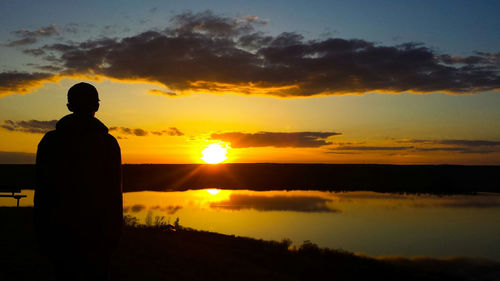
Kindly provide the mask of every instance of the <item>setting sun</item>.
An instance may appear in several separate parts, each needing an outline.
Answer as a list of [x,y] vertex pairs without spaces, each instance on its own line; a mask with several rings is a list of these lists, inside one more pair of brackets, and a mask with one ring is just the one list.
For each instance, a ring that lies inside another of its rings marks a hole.
[[217,189],[208,189],[206,190],[209,194],[214,195],[218,195],[216,194],[220,193],[221,190]]
[[213,143],[208,145],[207,145],[205,149],[202,150],[202,155],[204,155],[200,158],[205,162],[209,164],[215,164],[220,163],[227,159],[226,152],[227,154],[227,146],[223,146],[222,144],[218,143]]

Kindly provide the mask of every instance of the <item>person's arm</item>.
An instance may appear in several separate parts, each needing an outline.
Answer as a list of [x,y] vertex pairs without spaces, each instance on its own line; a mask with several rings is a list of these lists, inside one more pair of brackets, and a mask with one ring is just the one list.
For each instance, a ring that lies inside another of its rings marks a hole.
[[43,137],[38,146],[36,157],[36,176],[34,200],[34,219],[35,229],[39,243],[42,248],[46,239],[47,230],[51,230],[49,225],[52,205],[50,193],[51,184],[50,181],[50,158],[51,160],[50,144],[54,134],[49,132]]
[[111,239],[117,241],[121,235],[123,220],[122,183],[122,176],[121,153],[119,145],[114,137],[110,136],[111,140],[110,175],[109,173],[110,181],[111,195],[109,205],[110,203],[109,222]]

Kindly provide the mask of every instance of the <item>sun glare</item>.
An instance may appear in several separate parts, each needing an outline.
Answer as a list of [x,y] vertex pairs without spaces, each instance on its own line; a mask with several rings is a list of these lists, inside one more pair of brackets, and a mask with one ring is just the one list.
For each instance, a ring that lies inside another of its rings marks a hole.
[[218,195],[216,194],[220,193],[221,190],[215,189],[208,189],[206,190],[209,194],[214,195]]
[[208,145],[201,152],[203,156],[200,158],[205,162],[209,164],[215,164],[220,163],[227,159],[226,152],[227,154],[227,146],[223,146],[222,144],[218,143],[213,143]]

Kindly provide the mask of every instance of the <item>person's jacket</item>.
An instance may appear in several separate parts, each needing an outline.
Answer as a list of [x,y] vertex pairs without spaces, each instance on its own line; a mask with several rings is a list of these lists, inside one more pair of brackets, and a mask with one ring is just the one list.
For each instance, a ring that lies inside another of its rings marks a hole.
[[56,125],[56,130],[48,132],[39,143],[36,160],[36,182],[34,203],[35,223],[39,244],[42,250],[49,254],[57,254],[62,251],[105,251],[110,252],[114,250],[120,235],[123,217],[121,175],[121,159],[120,148],[115,138],[108,133],[108,128],[96,118],[89,116],[82,116],[71,114],[62,118]]

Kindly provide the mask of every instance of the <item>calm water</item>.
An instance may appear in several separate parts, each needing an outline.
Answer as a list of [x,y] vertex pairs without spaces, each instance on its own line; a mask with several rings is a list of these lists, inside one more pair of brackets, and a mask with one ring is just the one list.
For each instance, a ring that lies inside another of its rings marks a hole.
[[[144,224],[148,217],[154,221],[156,217],[163,217],[172,224],[178,216],[181,225],[197,229],[271,240],[291,239],[295,245],[301,245],[303,241],[308,240],[324,247],[339,248],[372,256],[431,256],[435,257],[466,256],[490,258],[500,260],[500,194],[456,195],[449,196],[385,194],[370,192],[355,192],[337,193],[318,191],[267,191],[198,190],[181,192],[136,192],[124,194],[124,214],[135,217]],[[21,200],[21,206],[31,206],[33,191],[23,191],[30,197]],[[15,200],[10,198],[0,198],[0,206],[15,206]]]

